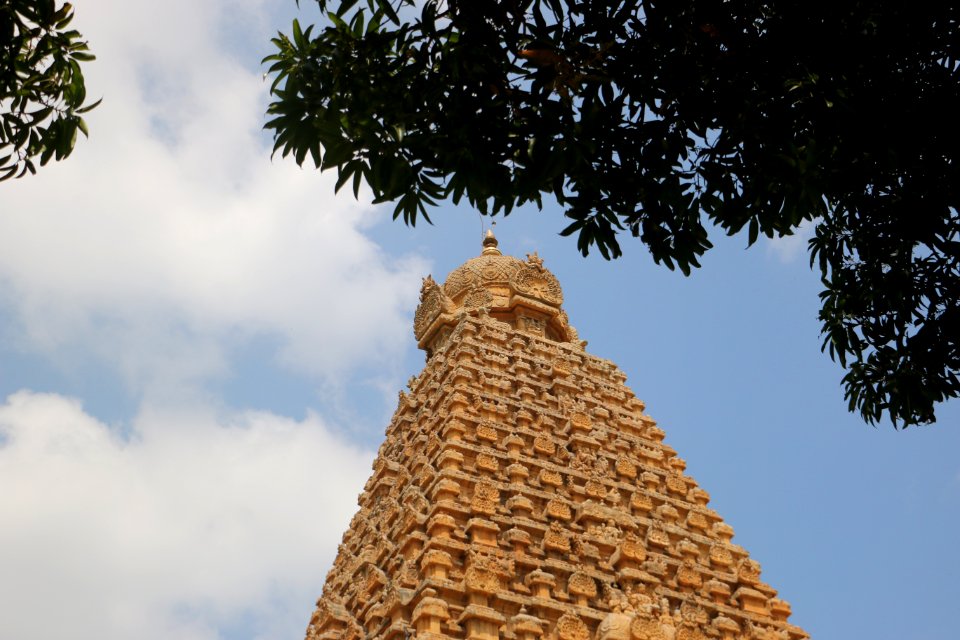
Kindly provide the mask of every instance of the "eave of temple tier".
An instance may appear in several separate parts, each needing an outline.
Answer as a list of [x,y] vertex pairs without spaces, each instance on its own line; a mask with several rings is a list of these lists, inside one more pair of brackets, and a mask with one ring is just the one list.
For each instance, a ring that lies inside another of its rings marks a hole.
[[644,412],[644,406],[625,385],[626,375],[610,362],[590,355],[568,334],[552,337],[540,327],[498,320],[487,306],[479,305],[466,312],[453,311],[447,334],[432,346],[425,368],[402,393],[354,517],[343,540],[307,630],[307,640],[442,640],[453,639],[486,640],[799,640],[808,634],[788,622],[791,607],[760,579],[760,566],[732,541],[733,531],[708,505],[709,496],[685,471],[685,464],[664,441],[664,433]]

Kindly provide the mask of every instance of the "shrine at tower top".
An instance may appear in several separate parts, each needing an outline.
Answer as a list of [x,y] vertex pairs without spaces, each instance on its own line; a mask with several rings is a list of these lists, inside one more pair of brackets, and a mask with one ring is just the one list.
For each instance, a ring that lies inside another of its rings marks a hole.
[[800,640],[808,634],[787,621],[792,609],[760,576],[760,565],[732,541],[733,531],[709,505],[709,496],[685,471],[686,465],[625,383],[626,375],[611,362],[588,354],[562,307],[561,285],[535,253],[523,260],[503,255],[489,231],[480,254],[451,272],[443,285],[425,277],[413,332],[428,361],[401,396],[354,517],[342,541],[307,630],[307,640],[725,640]]
[[536,335],[561,343],[579,343],[576,331],[570,325],[567,315],[561,308],[563,298],[560,284],[536,253],[528,255],[526,261],[502,254],[492,231],[487,231],[481,255],[468,261],[450,273],[442,287],[429,276],[424,279],[420,303],[414,319],[414,332],[419,346],[427,352],[428,359],[434,350],[444,344],[462,317],[466,315],[486,314],[493,319],[510,325],[511,329],[530,335]]

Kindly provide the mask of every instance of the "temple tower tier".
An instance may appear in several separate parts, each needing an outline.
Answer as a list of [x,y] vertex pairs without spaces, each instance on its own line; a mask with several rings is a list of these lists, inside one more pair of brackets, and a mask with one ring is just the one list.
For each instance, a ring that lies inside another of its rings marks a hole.
[[664,440],[664,433],[644,411],[644,405],[625,385],[626,375],[611,362],[588,354],[562,309],[561,286],[535,253],[524,260],[502,255],[492,234],[488,232],[481,254],[453,271],[442,286],[427,276],[415,318],[415,337],[427,356],[426,366],[403,393],[359,502],[360,508],[346,532],[306,633],[307,640],[801,640],[809,635],[787,621],[792,610],[760,576],[760,565],[732,541],[733,531],[708,505],[709,496],[685,471],[685,463]]

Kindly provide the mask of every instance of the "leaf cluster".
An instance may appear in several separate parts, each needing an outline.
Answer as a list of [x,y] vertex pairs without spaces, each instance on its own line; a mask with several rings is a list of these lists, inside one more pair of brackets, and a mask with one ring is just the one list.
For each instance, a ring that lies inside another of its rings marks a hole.
[[80,33],[69,28],[73,15],[73,7],[68,3],[57,6],[54,0],[3,0],[0,4],[0,181],[36,172],[35,158],[41,166],[53,159],[60,160],[69,156],[75,145],[78,133],[89,134],[82,115],[100,103],[86,104],[86,90],[80,64],[94,59]]
[[655,261],[688,274],[710,247],[708,227],[756,239],[792,234],[805,220],[817,224],[810,255],[824,282],[822,321],[825,349],[848,369],[843,381],[850,407],[872,423],[886,413],[898,426],[933,422],[935,403],[957,395],[960,277],[957,264],[960,125],[960,9],[951,3],[700,0],[673,3],[665,0],[471,0],[316,0],[327,19],[317,29],[294,22],[291,34],[275,37],[276,52],[265,59],[275,77],[267,127],[275,133],[275,151],[338,173],[337,186],[368,184],[378,202],[395,202],[395,215],[412,224],[441,200],[466,200],[485,214],[508,214],[519,205],[554,197],[569,219],[563,235],[575,234],[581,253],[595,248],[607,259],[621,255],[620,234],[629,233],[646,245]]

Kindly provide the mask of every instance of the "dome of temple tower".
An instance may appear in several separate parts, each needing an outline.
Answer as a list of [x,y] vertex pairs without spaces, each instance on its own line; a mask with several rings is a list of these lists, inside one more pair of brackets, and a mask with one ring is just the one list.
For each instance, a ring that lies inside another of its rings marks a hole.
[[419,306],[415,314],[414,331],[420,347],[430,353],[442,343],[460,315],[488,314],[518,330],[562,342],[579,342],[562,308],[563,294],[557,278],[544,266],[543,261],[536,253],[528,254],[525,260],[503,254],[492,231],[488,230],[483,240],[481,254],[453,270],[441,287],[430,275],[424,279]]

